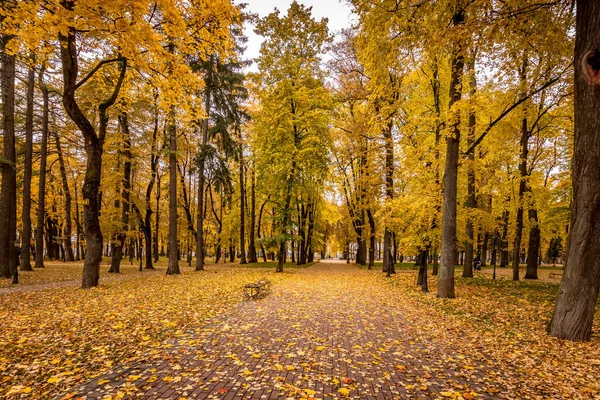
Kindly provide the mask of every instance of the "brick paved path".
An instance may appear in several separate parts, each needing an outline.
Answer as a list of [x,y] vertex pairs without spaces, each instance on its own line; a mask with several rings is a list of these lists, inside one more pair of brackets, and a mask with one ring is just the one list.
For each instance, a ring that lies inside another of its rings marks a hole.
[[[360,271],[346,264],[321,262],[308,269],[294,272],[294,276],[275,286],[273,293],[264,300],[243,303],[231,314],[169,345],[164,352],[149,355],[142,363],[126,365],[97,378],[67,396],[71,398],[94,398],[201,399],[349,398],[366,399],[427,398],[451,397],[476,398],[515,398],[516,390],[526,390],[502,383],[519,381],[514,369],[493,360],[493,355],[473,351],[479,339],[463,328],[441,319],[402,300],[393,288],[374,279],[375,271]],[[456,340],[440,342],[441,333]]]

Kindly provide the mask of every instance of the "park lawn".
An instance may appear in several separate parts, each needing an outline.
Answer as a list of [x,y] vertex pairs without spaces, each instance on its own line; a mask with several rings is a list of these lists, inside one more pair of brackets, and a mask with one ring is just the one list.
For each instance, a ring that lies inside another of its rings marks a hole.
[[[3,323],[0,327],[0,398],[19,398],[22,394],[35,398],[52,398],[70,388],[86,381],[120,363],[139,360],[146,354],[160,351],[171,339],[185,336],[189,332],[201,329],[212,318],[228,311],[242,300],[243,285],[266,277],[276,283],[289,278],[291,274],[276,274],[272,271],[245,269],[218,269],[209,267],[205,272],[193,272],[193,268],[181,266],[182,275],[165,276],[165,269],[161,266],[154,272],[133,273],[125,262],[121,276],[108,275],[103,268],[99,287],[87,290],[78,289],[82,264],[49,266],[46,271],[33,271],[41,281],[43,275],[57,279],[78,281],[71,285],[32,291],[20,290],[1,294],[0,317]],[[64,268],[60,274],[52,270],[59,267]]]

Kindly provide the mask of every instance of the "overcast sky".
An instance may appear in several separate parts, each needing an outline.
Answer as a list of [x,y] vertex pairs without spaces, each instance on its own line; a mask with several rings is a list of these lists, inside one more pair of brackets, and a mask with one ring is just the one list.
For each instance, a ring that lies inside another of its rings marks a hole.
[[[341,29],[350,26],[351,13],[351,9],[345,0],[297,0],[299,3],[312,8],[312,14],[315,19],[319,20],[325,17],[329,19],[328,26],[330,33],[335,33]],[[282,15],[286,14],[292,0],[243,0],[248,6],[248,10],[263,17],[274,11],[275,7],[279,9]],[[254,26],[248,25],[245,28],[245,33],[248,38],[247,47],[244,58],[248,59],[255,58],[259,55],[260,46],[264,38],[254,33]]]

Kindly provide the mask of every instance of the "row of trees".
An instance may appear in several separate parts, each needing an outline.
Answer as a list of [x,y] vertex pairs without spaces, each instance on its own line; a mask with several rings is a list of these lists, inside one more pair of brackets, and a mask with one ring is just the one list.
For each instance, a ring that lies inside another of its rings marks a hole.
[[[431,255],[434,274],[438,275],[437,297],[454,298],[455,265],[461,252],[462,277],[473,277],[473,257],[505,267],[511,262],[514,280],[519,280],[519,263],[527,262],[526,279],[537,279],[537,269],[544,253],[554,259],[563,243],[572,242],[578,209],[572,209],[577,183],[571,186],[571,159],[577,160],[577,85],[582,83],[572,73],[597,73],[597,50],[589,43],[587,60],[577,53],[573,64],[575,12],[572,2],[505,1],[501,2],[466,1],[428,2],[379,0],[372,1],[352,0],[358,22],[354,28],[344,31],[334,49],[335,90],[340,102],[333,127],[335,178],[340,189],[346,224],[342,226],[338,237],[356,241],[357,263],[373,265],[375,245],[383,238],[384,272],[393,273],[393,259],[398,247],[403,254],[418,254],[422,268],[418,281],[426,283],[426,261]],[[581,340],[589,338],[600,282],[596,262],[579,255],[572,261],[573,244],[564,255],[567,267],[550,332],[560,337]],[[586,1],[577,7],[577,36],[580,41],[580,27],[595,23],[598,16]],[[592,237],[578,237],[580,247],[590,246],[586,253],[594,254]],[[588,108],[582,117],[594,121],[598,113]],[[584,91],[598,89],[588,78]],[[576,293],[578,285],[590,288],[583,293]]]
[[[85,254],[83,288],[98,285],[101,254],[111,254],[111,272],[118,272],[123,254],[144,251],[145,267],[150,269],[161,253],[169,255],[168,274],[179,273],[179,258],[183,256],[200,271],[209,252],[219,261],[226,248],[232,262],[238,252],[242,263],[277,257],[280,272],[289,254],[299,265],[313,260],[315,251],[350,250],[349,241],[356,242],[356,262],[374,264],[376,248],[382,243],[384,271],[392,275],[397,254],[419,254],[425,279],[428,257],[432,257],[440,297],[454,297],[454,268],[459,250],[463,255],[463,277],[472,277],[474,256],[505,266],[512,262],[514,280],[519,279],[519,262],[527,260],[526,278],[536,279],[541,254],[553,254],[577,232],[594,230],[593,222],[579,226],[588,206],[578,206],[578,183],[570,184],[571,158],[576,175],[590,173],[577,165],[595,143],[577,141],[578,129],[596,116],[593,108],[578,112],[577,89],[593,104],[598,72],[593,29],[573,65],[575,15],[571,2],[449,0],[444,2],[352,1],[358,23],[333,42],[325,20],[314,20],[310,9],[294,2],[283,16],[278,10],[256,22],[256,32],[264,37],[256,72],[244,78],[242,23],[252,17],[226,0],[179,3],[164,1],[89,2],[48,0],[41,2],[2,2],[2,84],[4,129],[0,221],[10,228],[0,231],[0,272],[8,278],[16,265],[16,231],[21,231],[23,269],[29,268],[34,231],[36,266],[43,267],[43,254],[70,260]],[[598,292],[598,262],[591,258],[593,242],[588,235],[565,253],[567,268],[552,334],[571,339],[588,339]],[[598,15],[584,0],[577,8],[577,41]],[[332,56],[325,69],[320,57],[329,49]],[[15,126],[24,126],[23,140],[15,135]],[[574,295],[574,283],[590,289]],[[30,219],[35,204],[36,222]]]

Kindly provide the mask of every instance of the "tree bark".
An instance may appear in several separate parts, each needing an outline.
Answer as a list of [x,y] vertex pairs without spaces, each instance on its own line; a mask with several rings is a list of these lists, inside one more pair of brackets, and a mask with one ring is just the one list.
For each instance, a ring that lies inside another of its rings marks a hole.
[[[463,266],[463,277],[473,277],[473,258],[474,228],[472,215],[469,214],[469,210],[474,210],[477,206],[475,190],[475,173],[474,169],[475,153],[474,151],[468,154],[467,159],[467,218],[466,229],[467,239],[464,244],[465,250],[465,254]],[[469,90],[471,102],[468,113],[467,142],[468,148],[472,145],[475,139],[476,119],[475,107],[473,103],[476,92],[475,61],[475,51],[467,64],[467,72],[469,79],[470,92]]]
[[[393,193],[394,153],[392,130],[393,125],[392,125],[391,120],[384,132],[385,148],[385,177],[386,199],[389,202],[393,200]],[[384,229],[383,260],[383,272],[386,272],[386,276],[390,277],[393,269],[392,250],[392,233],[387,224]]]
[[370,231],[370,236],[368,256],[368,269],[371,270],[374,265],[375,253],[375,222],[371,210],[367,208],[367,213]]
[[240,205],[240,251],[241,255],[240,264],[247,264],[246,256],[245,251],[245,203],[244,176],[243,151],[241,144],[240,146],[239,165]]
[[538,214],[534,204],[529,206],[528,215],[530,225],[529,238],[528,244],[527,267],[525,279],[538,279],[538,273],[537,275],[539,257],[541,237],[538,222]]
[[178,237],[177,190],[177,143],[175,119],[175,111],[173,106],[169,118],[168,132],[169,142],[169,215],[169,244],[168,242],[169,255],[167,275],[180,274],[178,259]]
[[157,167],[157,171],[156,194],[156,206],[155,227],[154,238],[153,242],[154,252],[154,261],[155,263],[159,261],[159,240],[160,208],[161,186],[161,175],[159,174],[158,165]]
[[575,341],[590,341],[594,313],[600,286],[600,222],[597,217],[600,213],[600,203],[597,198],[600,191],[600,116],[598,112],[600,103],[600,2],[593,0],[578,0],[576,16],[575,73],[575,134],[573,164],[573,206],[571,216],[571,233],[567,249],[568,257],[548,333],[559,338]]
[[113,244],[111,258],[111,265],[109,271],[111,273],[120,273],[120,264],[123,257],[123,250],[129,229],[130,192],[131,186],[131,169],[132,165],[131,154],[131,143],[127,113],[121,113],[118,117],[119,123],[123,137],[123,147],[121,153],[123,157],[123,174],[121,198],[121,228],[117,235]]
[[0,75],[2,94],[3,128],[3,161],[1,165],[2,175],[0,198],[0,250],[0,277],[11,278],[16,271],[17,264],[16,239],[16,159],[14,118],[15,108],[15,57],[4,51],[7,44],[12,39],[12,35],[2,35],[0,39],[2,70]]
[[249,263],[254,263],[258,262],[256,250],[255,239],[256,215],[256,206],[255,177],[255,173],[254,166],[252,166],[251,173],[251,189],[250,212],[250,218],[249,241]]
[[[103,240],[99,219],[100,206],[99,189],[101,177],[103,145],[108,121],[107,109],[115,103],[124,78],[127,64],[125,59],[121,61],[121,72],[111,96],[99,105],[99,132],[97,136],[94,128],[88,119],[80,109],[75,97],[75,92],[77,88],[78,64],[78,54],[76,42],[76,29],[71,26],[66,31],[59,33],[60,51],[63,73],[63,104],[67,113],[79,129],[84,138],[87,161],[84,183],[82,188],[84,201],[84,221],[86,244],[86,255],[84,263],[82,282],[82,288],[90,288],[98,285],[100,264],[102,258]],[[61,4],[66,10],[73,11],[75,4],[74,0],[62,0]]]
[[[460,115],[458,110],[452,110],[454,104],[461,100],[464,59],[461,41],[457,40],[452,51],[451,76],[449,95],[449,106],[452,116],[450,128],[451,135],[447,137],[446,162],[444,174],[443,210],[442,221],[442,237],[441,264],[439,269],[437,297],[446,298],[454,298],[454,263],[456,244],[457,181],[460,135]],[[462,24],[465,20],[464,10],[460,7],[454,11],[453,22],[454,27]]]
[[[524,111],[524,116],[521,123],[521,140],[520,138],[521,151],[519,163],[519,168],[520,176],[518,198],[518,205],[516,219],[512,266],[513,272],[513,280],[519,280],[519,270],[523,222],[523,218],[525,203],[525,193],[528,192],[527,172],[528,144],[529,137],[528,122],[526,115],[526,111]],[[524,85],[526,81],[526,75],[528,63],[525,57],[520,74],[521,85]]]
[[32,64],[28,69],[27,92],[27,97],[25,131],[25,153],[23,183],[23,197],[22,220],[23,230],[21,252],[21,265],[20,270],[25,271],[32,271],[31,258],[31,238],[32,234],[31,211],[31,189],[32,169],[33,147],[33,115],[35,76],[35,71]]
[[204,200],[205,178],[204,174],[206,150],[208,145],[209,120],[211,105],[211,90],[214,59],[212,54],[209,60],[206,80],[205,101],[205,109],[206,117],[202,122],[202,136],[200,150],[200,156],[198,162],[198,200],[197,224],[196,247],[196,271],[203,271],[205,254],[204,245],[204,216],[203,212],[204,206]]

